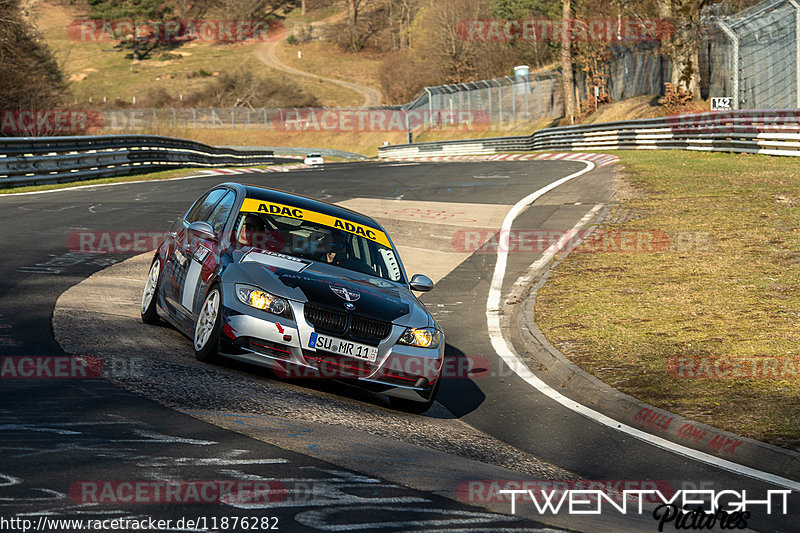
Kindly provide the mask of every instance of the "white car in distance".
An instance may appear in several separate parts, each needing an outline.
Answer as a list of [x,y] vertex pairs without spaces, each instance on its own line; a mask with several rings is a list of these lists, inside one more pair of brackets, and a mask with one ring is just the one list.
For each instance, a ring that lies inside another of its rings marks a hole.
[[320,165],[324,164],[324,159],[322,155],[317,153],[310,153],[312,154],[307,154],[304,160],[304,164],[309,165]]

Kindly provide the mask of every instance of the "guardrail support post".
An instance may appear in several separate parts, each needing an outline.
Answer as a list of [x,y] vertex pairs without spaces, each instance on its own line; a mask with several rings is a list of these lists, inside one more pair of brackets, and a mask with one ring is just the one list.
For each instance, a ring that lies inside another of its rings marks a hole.
[[733,75],[732,86],[733,110],[739,110],[739,66],[740,59],[739,54],[739,39],[733,30],[720,19],[717,19],[716,22],[727,36],[731,39],[733,46]]

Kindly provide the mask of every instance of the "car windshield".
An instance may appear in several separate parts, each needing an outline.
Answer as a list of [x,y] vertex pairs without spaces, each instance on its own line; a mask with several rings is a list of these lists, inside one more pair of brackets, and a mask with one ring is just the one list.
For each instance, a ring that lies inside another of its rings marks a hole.
[[396,282],[403,282],[403,275],[396,255],[383,232],[344,220],[312,213],[326,219],[326,223],[310,220],[309,211],[303,211],[304,218],[261,212],[252,212],[244,208],[237,219],[235,234],[240,244],[267,251],[330,264],[348,270]]

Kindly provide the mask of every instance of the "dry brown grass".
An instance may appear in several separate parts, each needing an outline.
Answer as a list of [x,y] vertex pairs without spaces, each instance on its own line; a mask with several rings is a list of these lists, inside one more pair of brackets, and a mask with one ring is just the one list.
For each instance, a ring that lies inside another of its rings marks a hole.
[[800,159],[764,156],[667,151],[659,152],[617,152],[627,169],[624,177],[629,193],[614,209],[602,228],[634,232],[665,232],[670,238],[668,250],[656,252],[624,253],[609,251],[572,254],[560,265],[538,295],[535,318],[549,339],[575,362],[613,386],[644,401],[745,436],[800,450],[800,369],[779,375],[714,379],[679,377],[668,373],[670,358],[689,357],[764,361],[776,357],[800,358],[800,181]]

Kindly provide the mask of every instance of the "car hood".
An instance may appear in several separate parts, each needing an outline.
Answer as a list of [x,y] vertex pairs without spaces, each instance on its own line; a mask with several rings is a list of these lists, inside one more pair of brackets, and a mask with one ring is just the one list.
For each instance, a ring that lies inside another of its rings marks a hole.
[[406,286],[368,275],[317,262],[298,259],[280,254],[252,252],[244,253],[234,253],[235,264],[228,268],[224,281],[229,282],[233,281],[253,284],[277,295],[305,303],[309,302],[335,309],[348,310],[356,314],[387,322],[414,327],[433,326],[432,317]]

